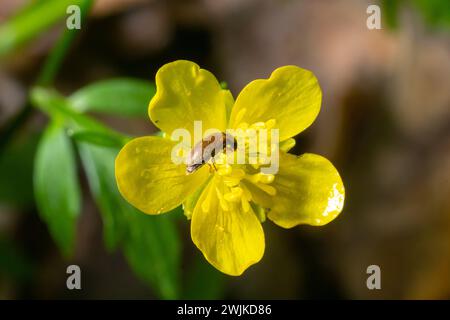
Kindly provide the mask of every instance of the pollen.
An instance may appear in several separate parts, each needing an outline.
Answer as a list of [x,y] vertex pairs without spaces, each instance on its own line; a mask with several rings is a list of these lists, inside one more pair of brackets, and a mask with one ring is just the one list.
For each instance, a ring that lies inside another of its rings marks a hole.
[[[269,159],[268,151],[273,152],[270,147],[270,137],[261,143],[259,134],[261,130],[267,131],[274,128],[276,124],[276,119],[268,119],[270,120],[252,123],[251,125],[245,122],[240,122],[238,126],[242,135],[246,153],[245,157],[247,161],[252,157],[257,160],[254,164],[250,161],[245,164],[236,164],[230,160],[236,160],[236,151],[232,154],[221,154],[216,156],[214,160],[215,186],[213,191],[209,191],[202,204],[202,210],[206,211],[211,209],[212,194],[216,198],[217,204],[222,210],[226,212],[239,209],[247,213],[251,208],[252,194],[242,181],[248,181],[269,196],[275,196],[277,192],[276,188],[270,184],[275,180],[275,174],[265,174],[261,172],[257,172],[261,165],[267,164]],[[237,116],[239,120],[246,111],[242,110]],[[248,134],[248,130],[253,130],[253,135]]]

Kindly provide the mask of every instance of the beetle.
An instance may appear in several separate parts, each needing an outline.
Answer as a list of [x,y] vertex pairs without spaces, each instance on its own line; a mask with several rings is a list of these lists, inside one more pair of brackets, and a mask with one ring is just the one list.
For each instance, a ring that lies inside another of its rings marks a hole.
[[207,136],[200,141],[192,148],[187,157],[186,166],[186,175],[193,173],[203,166],[203,165],[211,160],[214,161],[214,157],[221,152],[228,151],[234,152],[237,148],[237,142],[235,138],[231,135],[223,132],[219,132]]

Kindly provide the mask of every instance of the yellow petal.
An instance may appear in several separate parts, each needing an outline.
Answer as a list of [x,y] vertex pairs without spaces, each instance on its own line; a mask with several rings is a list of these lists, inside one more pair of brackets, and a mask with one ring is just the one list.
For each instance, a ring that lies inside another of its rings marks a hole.
[[229,120],[233,106],[234,106],[234,98],[230,90],[224,89],[223,89],[221,93],[223,95],[224,101],[226,108],[226,117],[227,121]]
[[271,185],[276,189],[276,194],[272,199],[272,203],[267,217],[283,228],[289,228],[301,224],[307,224],[317,226],[323,225],[328,223],[337,217],[342,210],[344,202],[345,193],[343,184],[338,172],[328,159],[315,154],[304,154],[300,156],[296,156],[280,152],[280,167],[274,181]]
[[186,166],[183,164],[176,165],[171,160],[171,152],[176,143],[164,138],[150,136],[137,138],[129,142],[122,148],[117,157],[115,163],[115,173],[119,191],[126,200],[140,210],[148,214],[158,214],[166,212],[177,207],[187,197],[205,182],[209,174],[208,168],[204,167],[193,174],[189,175],[185,174]]
[[221,193],[224,186],[214,178],[203,192],[196,206],[192,216],[191,229],[191,237],[196,246],[200,249],[207,260],[216,268],[225,274],[236,276],[240,275],[250,266],[256,263],[262,258],[265,246],[263,229],[257,217],[251,208],[248,207],[246,212],[239,203],[228,203],[228,207],[229,211],[224,211],[217,194],[217,188]]
[[[156,83],[157,91],[149,105],[149,116],[153,123],[170,137],[173,130],[181,128],[189,130],[193,139],[193,133],[194,121],[202,121],[203,131],[214,128],[224,132],[226,128],[227,120],[226,116],[227,108],[230,98],[226,90],[222,90],[221,86],[213,74],[192,62],[184,60],[179,60],[164,65],[158,71],[156,75]],[[201,139],[201,137],[197,137],[197,141]]]
[[272,74],[269,79],[261,79],[255,80],[248,84],[241,92],[237,98],[231,114],[230,123],[230,128],[237,128],[242,121],[249,124],[260,122],[265,122],[275,118],[276,123],[275,128],[279,128],[279,139],[282,141],[294,136],[304,130],[314,121],[318,114],[320,109],[322,94],[317,80],[313,73],[307,70],[294,66],[285,66],[275,70]]

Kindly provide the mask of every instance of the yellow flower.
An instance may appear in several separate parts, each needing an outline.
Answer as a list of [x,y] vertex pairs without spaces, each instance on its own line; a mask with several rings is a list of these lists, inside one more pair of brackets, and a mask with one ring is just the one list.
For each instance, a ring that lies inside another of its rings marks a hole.
[[[116,158],[116,178],[120,192],[127,201],[147,214],[162,214],[182,204],[187,216],[191,217],[191,236],[193,241],[210,263],[219,270],[230,275],[240,275],[250,266],[258,262],[263,257],[265,242],[261,221],[266,217],[283,228],[290,228],[302,224],[321,226],[331,221],[342,211],[344,200],[344,187],[338,172],[328,160],[321,156],[313,154],[294,155],[286,153],[296,142],[291,138],[310,126],[319,113],[322,93],[316,78],[311,72],[295,66],[286,66],[276,69],[268,79],[259,79],[251,82],[244,88],[235,101],[229,91],[222,89],[214,75],[192,62],[181,60],[163,65],[156,74],[157,91],[149,106],[149,115],[152,122],[165,133],[164,137],[149,136],[137,138],[127,143]],[[186,165],[172,163],[171,152],[177,143],[168,138],[175,129],[184,128],[193,134],[194,121],[202,121],[203,129],[215,128],[223,132],[228,128],[279,128],[280,149],[278,173],[274,175],[258,172],[257,165],[218,165],[213,171],[207,164],[191,174],[186,174]]]

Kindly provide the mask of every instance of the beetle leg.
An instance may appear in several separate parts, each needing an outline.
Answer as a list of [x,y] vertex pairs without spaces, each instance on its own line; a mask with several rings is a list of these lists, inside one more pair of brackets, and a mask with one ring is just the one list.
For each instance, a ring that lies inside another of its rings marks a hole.
[[210,168],[210,172],[212,173],[214,171],[212,170],[217,171],[217,167],[215,165],[214,157],[213,159],[212,157],[210,162],[208,162],[208,164]]

